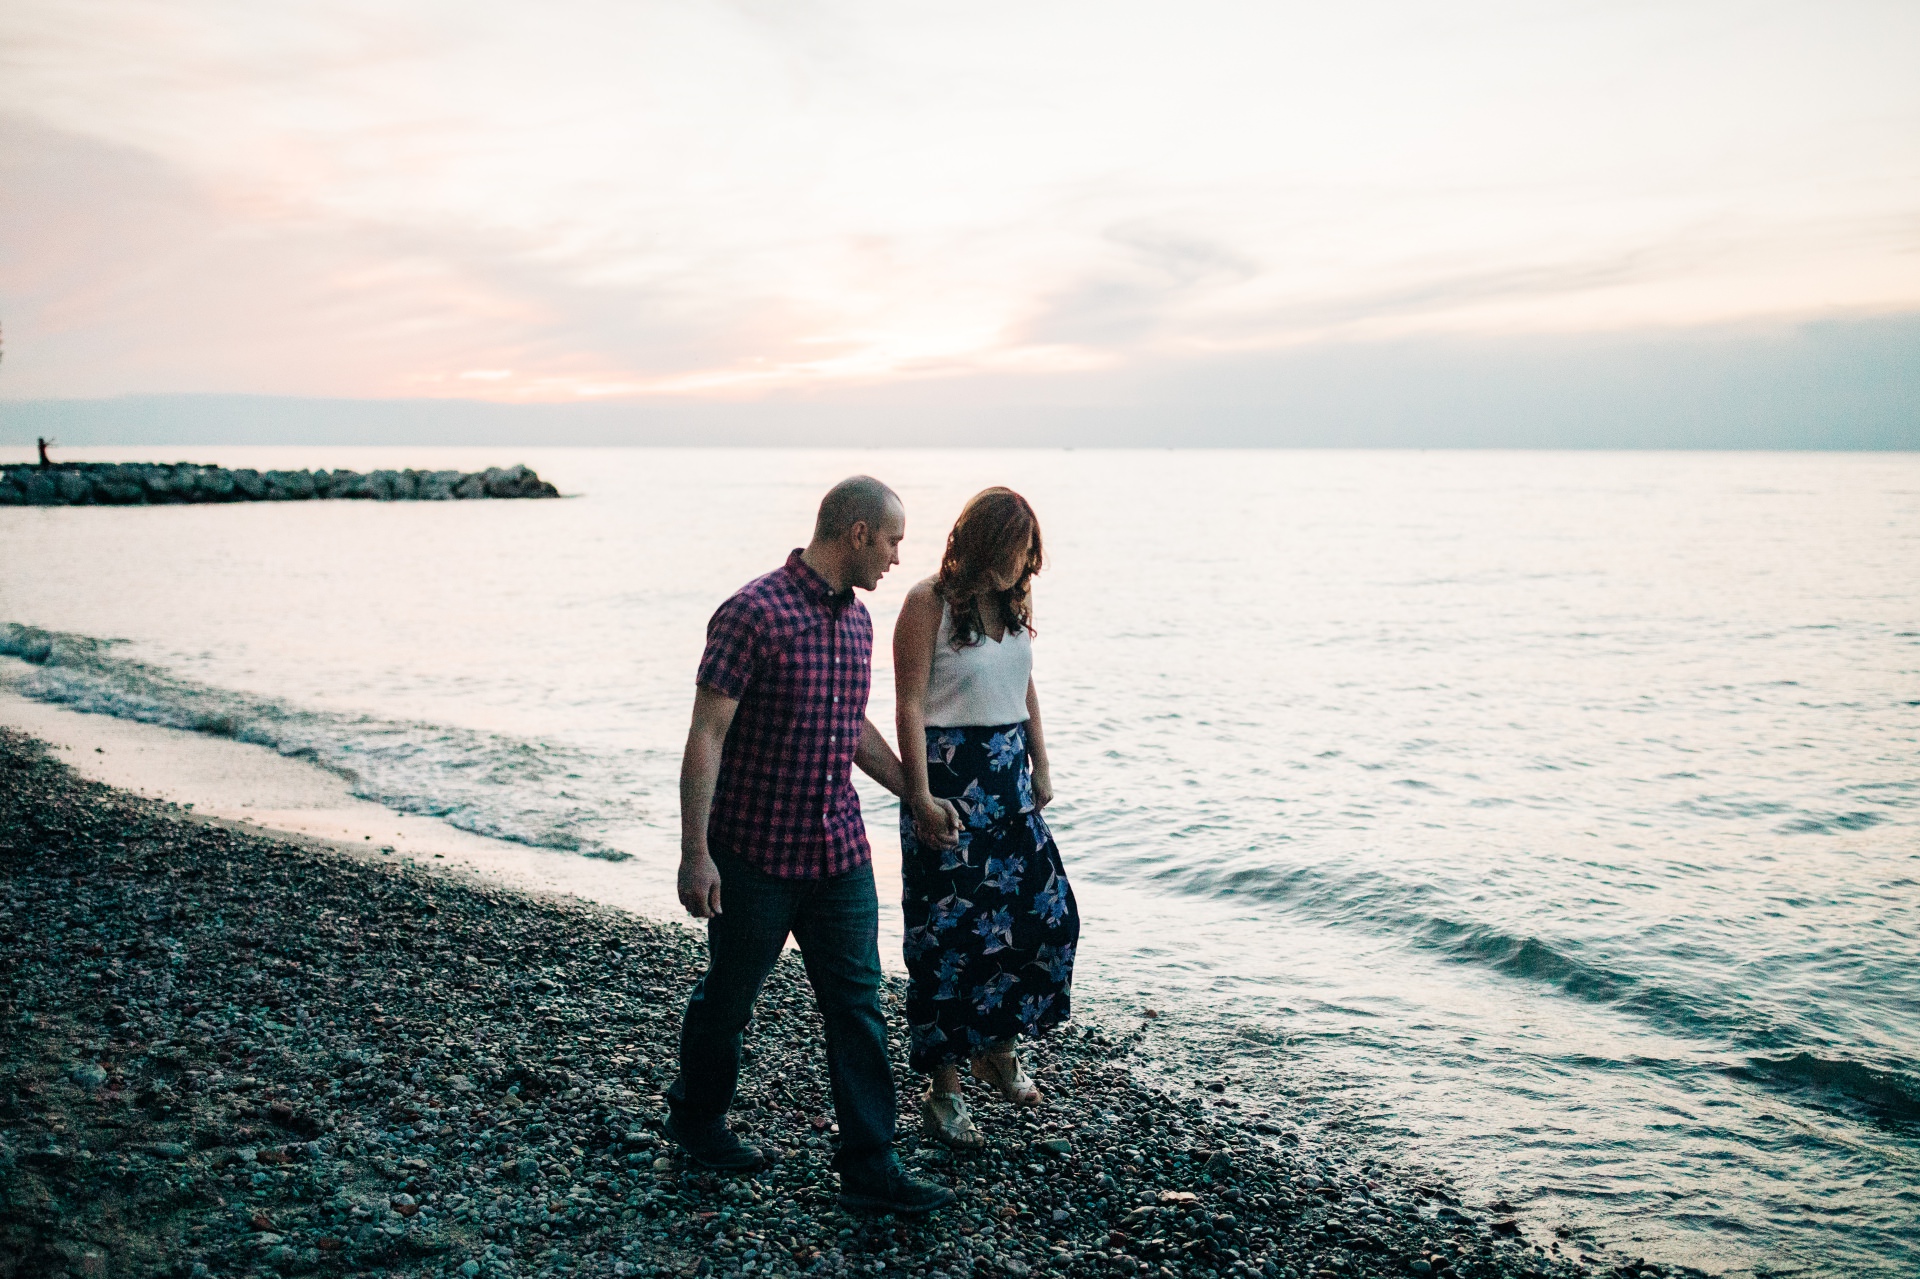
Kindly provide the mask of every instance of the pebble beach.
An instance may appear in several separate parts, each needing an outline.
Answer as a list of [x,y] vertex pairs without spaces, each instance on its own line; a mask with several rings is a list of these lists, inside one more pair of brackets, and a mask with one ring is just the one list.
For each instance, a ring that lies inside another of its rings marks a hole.
[[[704,1276],[708,1275],[1119,1276],[1662,1276],[1700,1273],[1601,1251],[1569,1231],[1517,1220],[1506,1203],[1466,1203],[1442,1179],[1232,1102],[1221,1080],[1173,1078],[1142,1063],[1159,1017],[1098,1007],[1030,1053],[1049,1105],[1019,1114],[973,1091],[988,1151],[960,1157],[920,1141],[899,1034],[903,1161],[960,1192],[958,1204],[921,1221],[847,1215],[827,1166],[835,1139],[815,1012],[796,955],[779,964],[758,1005],[734,1126],[768,1149],[772,1162],[754,1175],[718,1176],[687,1164],[659,1130],[681,1009],[705,957],[699,931],[569,899],[523,895],[384,852],[264,835],[81,779],[28,735],[0,729],[0,1279],[52,1276]],[[901,988],[887,993],[896,1032]]]

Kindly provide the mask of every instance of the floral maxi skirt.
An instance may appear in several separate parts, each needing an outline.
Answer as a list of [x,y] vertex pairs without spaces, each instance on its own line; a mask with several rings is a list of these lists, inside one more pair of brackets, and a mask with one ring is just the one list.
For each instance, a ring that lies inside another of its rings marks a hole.
[[932,794],[953,802],[963,822],[958,845],[944,850],[917,840],[909,806],[901,805],[904,949],[910,979],[907,1000],[912,1068],[925,1074],[1019,1035],[1038,1036],[1069,1018],[1072,969],[1079,930],[1078,911],[1057,848],[1033,798],[1024,725],[927,728],[928,771]]

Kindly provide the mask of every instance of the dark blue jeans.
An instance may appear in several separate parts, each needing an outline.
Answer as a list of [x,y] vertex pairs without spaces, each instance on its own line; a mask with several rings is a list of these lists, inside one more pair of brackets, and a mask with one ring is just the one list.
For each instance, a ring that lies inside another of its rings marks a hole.
[[756,998],[790,934],[796,939],[825,1024],[827,1062],[841,1139],[835,1169],[869,1167],[888,1159],[896,1128],[896,1100],[879,991],[881,975],[877,944],[877,900],[871,865],[824,880],[776,879],[715,849],[722,885],[722,914],[709,920],[709,966],[689,1000],[682,1027],[679,1076],[667,1094],[674,1113],[697,1123],[725,1116],[736,1093],[742,1040]]

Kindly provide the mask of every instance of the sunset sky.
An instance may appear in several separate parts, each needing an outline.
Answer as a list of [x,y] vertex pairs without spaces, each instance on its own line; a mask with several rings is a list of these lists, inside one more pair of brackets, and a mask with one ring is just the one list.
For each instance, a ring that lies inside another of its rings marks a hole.
[[1142,368],[1432,338],[1609,335],[1885,316],[1920,311],[1920,6],[1909,2],[1415,3],[918,3],[344,0],[272,5],[231,0],[15,0],[0,8],[0,395],[13,400],[171,392],[532,401],[741,398],[983,378],[1125,378]]

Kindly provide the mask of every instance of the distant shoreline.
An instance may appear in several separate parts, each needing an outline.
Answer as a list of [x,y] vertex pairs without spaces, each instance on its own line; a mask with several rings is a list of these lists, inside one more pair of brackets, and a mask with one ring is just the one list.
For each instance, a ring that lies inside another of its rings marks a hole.
[[0,469],[0,506],[116,506],[324,500],[421,501],[558,498],[558,490],[524,465],[473,472],[454,471],[378,470],[364,474],[350,470],[261,470],[192,463],[55,462]]

